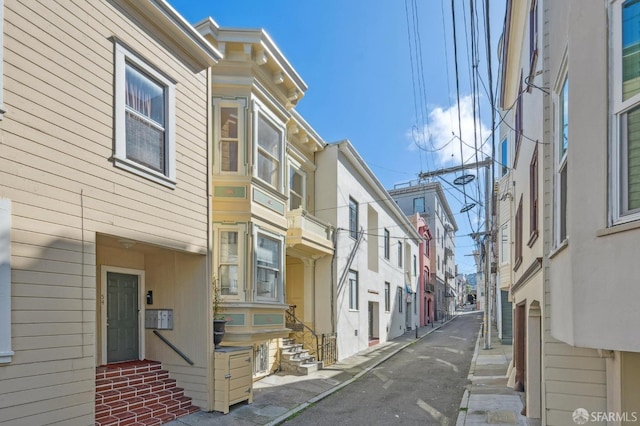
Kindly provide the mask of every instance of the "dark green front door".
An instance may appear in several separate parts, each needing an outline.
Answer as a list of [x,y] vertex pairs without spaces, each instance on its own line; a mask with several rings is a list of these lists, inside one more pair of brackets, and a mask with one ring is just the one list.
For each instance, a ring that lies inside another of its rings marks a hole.
[[118,273],[108,272],[107,277],[107,363],[133,360],[137,360],[139,356],[138,337],[138,276]]

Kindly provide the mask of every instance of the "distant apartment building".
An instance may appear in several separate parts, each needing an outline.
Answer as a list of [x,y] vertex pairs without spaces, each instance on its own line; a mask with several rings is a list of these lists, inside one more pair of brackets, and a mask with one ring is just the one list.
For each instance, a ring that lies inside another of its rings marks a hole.
[[414,181],[398,185],[388,192],[404,213],[410,215],[417,213],[424,218],[431,232],[432,238],[429,250],[431,265],[430,269],[431,275],[430,281],[434,288],[435,296],[435,320],[440,320],[455,309],[456,290],[455,275],[455,237],[458,227],[442,187],[439,182],[421,182]]
[[431,268],[430,254],[429,250],[433,237],[425,219],[418,213],[408,216],[421,237],[421,240],[418,247],[418,260],[419,285],[417,290],[419,301],[418,310],[419,322],[419,326],[424,326],[433,323],[435,318],[435,292],[433,283],[431,283],[431,276],[430,272]]
[[415,227],[398,207],[348,140],[327,145],[322,151],[316,154],[317,174],[322,177],[316,195],[317,216],[324,221],[332,224],[335,229],[334,246],[335,250],[333,259],[321,265],[325,279],[322,288],[329,289],[331,293],[323,295],[331,301],[330,310],[324,311],[325,321],[320,331],[337,332],[339,360],[366,349],[372,343],[383,342],[398,336],[411,329],[418,323],[418,291],[419,284],[418,261],[418,247],[421,237]]

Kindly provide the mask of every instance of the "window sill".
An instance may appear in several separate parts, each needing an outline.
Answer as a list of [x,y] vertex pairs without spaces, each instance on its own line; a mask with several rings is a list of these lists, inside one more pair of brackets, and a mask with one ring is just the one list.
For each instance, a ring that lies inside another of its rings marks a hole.
[[528,240],[527,245],[529,248],[533,248],[532,247],[538,238],[539,234],[538,230],[534,230],[530,235],[529,242]]
[[637,229],[640,229],[640,219],[632,222],[628,222],[612,226],[604,229],[596,230],[596,237],[605,237],[610,235]]
[[7,364],[11,363],[14,353],[13,351],[9,351],[11,352],[0,353],[0,365]]
[[157,183],[158,183],[171,189],[175,189],[176,185],[176,181],[166,176],[145,167],[128,159],[114,156],[113,161],[115,166]]
[[518,270],[522,263],[522,257],[519,257],[515,262],[513,270],[514,272]]
[[549,259],[553,259],[556,255],[568,247],[568,242],[569,244],[568,238],[564,240],[557,247],[553,248],[549,254]]

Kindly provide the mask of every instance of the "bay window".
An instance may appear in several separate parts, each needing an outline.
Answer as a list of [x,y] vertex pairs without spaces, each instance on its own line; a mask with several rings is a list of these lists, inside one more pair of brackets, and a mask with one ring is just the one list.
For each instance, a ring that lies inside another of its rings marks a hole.
[[567,161],[569,140],[568,105],[568,78],[565,74],[560,87],[556,102],[558,107],[556,117],[555,158],[554,197],[555,198],[554,217],[555,246],[558,247],[567,239],[567,202],[568,168]]
[[257,177],[272,187],[278,190],[282,190],[281,173],[282,175],[283,135],[283,130],[259,110],[257,120],[257,134],[256,138],[257,152]]
[[214,108],[214,136],[217,159],[217,170],[222,173],[244,173],[243,165],[244,163],[244,135],[246,107],[246,100],[242,99],[234,99],[214,98],[213,102]]
[[305,203],[306,193],[306,174],[301,170],[292,166],[290,167],[289,182],[289,198],[290,210],[294,210],[300,208],[305,209],[306,207]]
[[256,240],[256,271],[255,288],[256,300],[263,300],[277,302],[284,302],[283,295],[282,256],[282,238],[268,235],[258,232]]
[[613,108],[611,168],[611,219],[612,225],[640,219],[640,1],[636,0],[612,1],[612,41],[613,73],[612,102]]
[[238,286],[239,260],[238,256],[239,250],[238,231],[220,231],[220,247],[219,251],[220,255],[219,276],[221,293],[223,295],[238,295]]

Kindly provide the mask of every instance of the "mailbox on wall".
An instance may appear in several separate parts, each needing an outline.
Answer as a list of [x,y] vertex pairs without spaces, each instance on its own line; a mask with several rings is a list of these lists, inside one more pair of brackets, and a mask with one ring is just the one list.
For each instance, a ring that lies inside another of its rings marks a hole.
[[145,328],[148,329],[173,330],[173,309],[151,309],[145,311]]

